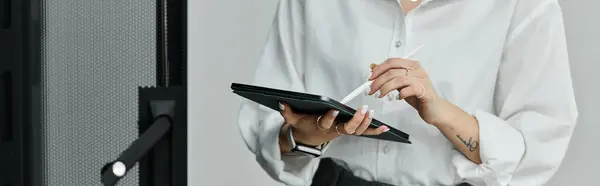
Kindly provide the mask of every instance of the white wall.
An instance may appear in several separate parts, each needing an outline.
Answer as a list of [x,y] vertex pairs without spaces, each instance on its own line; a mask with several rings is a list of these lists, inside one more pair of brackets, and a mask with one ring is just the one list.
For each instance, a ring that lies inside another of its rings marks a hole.
[[[248,82],[255,67],[273,16],[276,0],[189,0],[189,114],[189,186],[229,186],[240,185],[273,186],[280,185],[271,180],[258,165],[242,141],[237,128],[237,111],[240,99],[231,92],[228,85],[233,82]],[[564,8],[575,89],[580,113],[580,121],[575,131],[569,151],[562,167],[549,185],[556,186],[570,185],[587,186],[596,182],[598,175],[597,167],[600,167],[600,137],[599,112],[594,112],[594,106],[600,105],[600,99],[596,98],[600,93],[600,75],[596,73],[600,67],[600,24],[597,24],[600,17],[600,11],[595,9],[600,6],[600,1],[590,0],[560,0]]]

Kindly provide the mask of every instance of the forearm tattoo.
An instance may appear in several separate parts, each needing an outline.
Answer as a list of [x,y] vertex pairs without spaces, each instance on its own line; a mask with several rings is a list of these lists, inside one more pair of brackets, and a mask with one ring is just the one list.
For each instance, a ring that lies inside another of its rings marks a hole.
[[472,137],[469,137],[468,140],[463,139],[460,135],[456,135],[459,140],[465,145],[470,152],[474,152],[478,148],[478,144],[479,144],[477,140],[472,140]]

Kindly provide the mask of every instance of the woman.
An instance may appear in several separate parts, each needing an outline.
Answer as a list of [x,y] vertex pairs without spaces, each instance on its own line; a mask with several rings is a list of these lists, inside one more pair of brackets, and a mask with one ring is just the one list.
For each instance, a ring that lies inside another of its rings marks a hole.
[[[337,112],[333,110],[323,116],[298,114],[282,102],[280,114],[247,101],[241,107],[239,123],[244,140],[263,168],[275,179],[289,185],[456,185],[466,183],[474,185],[542,185],[555,173],[563,158],[576,121],[577,115],[569,68],[561,10],[556,0],[507,0],[503,1],[481,0],[365,0],[359,1],[337,0],[281,0],[259,65],[252,83],[257,85],[323,95],[339,100],[365,81],[374,79],[367,96],[360,97],[347,104],[358,109],[352,120],[345,123],[334,123]],[[411,135],[412,145],[360,137],[355,135],[376,135],[386,131],[388,127],[366,128],[373,117]],[[290,134],[295,143],[308,145],[322,151],[323,155],[318,158],[291,152]],[[425,46],[410,59],[401,58],[419,46]]]

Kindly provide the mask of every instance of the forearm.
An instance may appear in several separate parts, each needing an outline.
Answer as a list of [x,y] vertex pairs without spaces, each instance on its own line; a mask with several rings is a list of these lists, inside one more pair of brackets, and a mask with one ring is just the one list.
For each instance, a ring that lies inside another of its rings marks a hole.
[[455,145],[456,149],[464,155],[471,161],[477,164],[481,164],[481,160],[479,152],[480,147],[479,144],[479,125],[477,119],[464,111],[455,105],[445,100],[443,104],[441,104],[444,109],[448,115],[439,123],[434,124],[446,137],[448,139]]

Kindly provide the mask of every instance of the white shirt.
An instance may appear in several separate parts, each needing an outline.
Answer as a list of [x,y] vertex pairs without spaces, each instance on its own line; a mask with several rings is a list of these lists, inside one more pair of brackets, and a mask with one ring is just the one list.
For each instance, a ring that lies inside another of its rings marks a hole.
[[[413,144],[398,143],[353,136],[343,136],[336,139],[327,147],[324,157],[332,157],[360,178],[398,185],[454,185],[461,182],[468,182],[477,185],[542,185],[555,173],[564,156],[578,115],[572,88],[561,8],[556,0],[425,0],[405,17],[398,2],[393,0],[281,0],[259,65],[252,82],[257,85],[323,95],[339,100],[365,81],[369,73],[369,64],[382,62],[389,57],[400,57],[420,45],[425,45],[411,60],[418,60],[428,73],[438,94],[477,118],[479,125],[481,165],[474,164],[457,151],[438,129],[422,121],[414,109],[403,101],[380,99],[366,96],[360,97],[348,104],[355,108],[366,104],[376,112],[375,118],[409,134]],[[239,123],[242,136],[250,150],[256,154],[257,160],[270,176],[289,185],[309,185],[320,160],[308,157],[280,155],[277,137],[283,120],[279,113],[245,100],[239,114]]]

